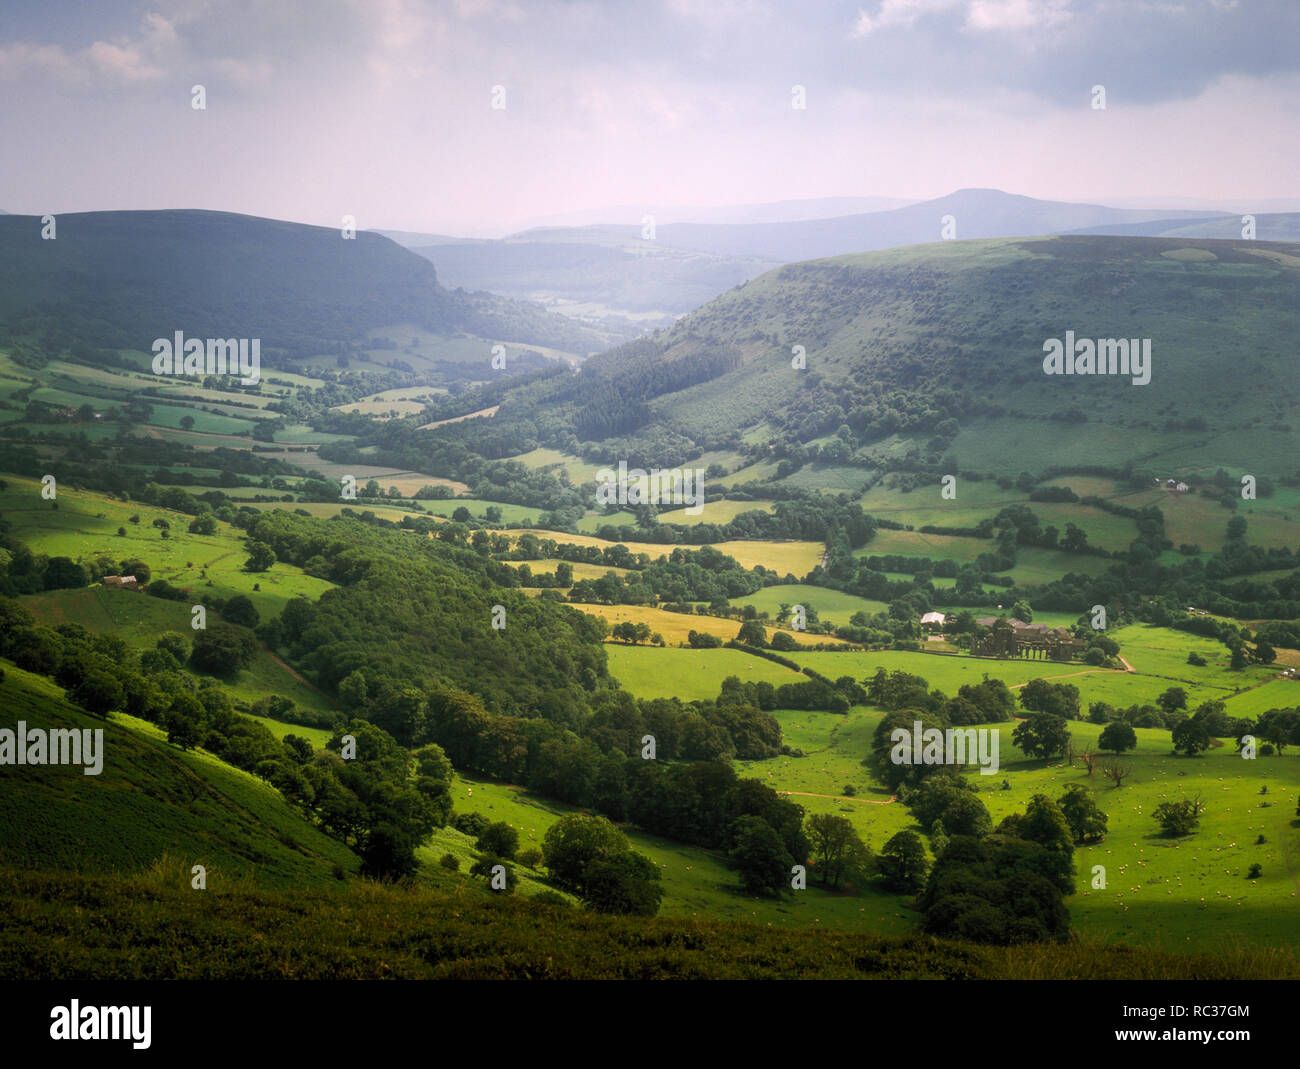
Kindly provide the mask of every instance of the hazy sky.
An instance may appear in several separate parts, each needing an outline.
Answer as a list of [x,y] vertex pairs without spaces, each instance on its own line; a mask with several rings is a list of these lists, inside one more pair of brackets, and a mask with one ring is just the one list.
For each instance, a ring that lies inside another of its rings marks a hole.
[[[777,3],[758,0],[633,0],[605,3],[508,0],[157,0],[148,3],[5,0],[0,7],[0,208],[27,213],[198,206],[335,226],[349,212],[362,228],[426,229],[452,233],[501,232],[538,217],[608,205],[729,204],[843,195],[926,198],[981,185],[1050,199],[1098,201],[1137,196],[1215,201],[1300,195],[1300,0],[883,0]],[[195,83],[206,87],[206,111],[190,106]],[[1092,108],[1092,86],[1105,86],[1107,109]],[[806,109],[791,107],[796,84],[806,88]],[[505,109],[492,108],[493,86],[505,87]]]

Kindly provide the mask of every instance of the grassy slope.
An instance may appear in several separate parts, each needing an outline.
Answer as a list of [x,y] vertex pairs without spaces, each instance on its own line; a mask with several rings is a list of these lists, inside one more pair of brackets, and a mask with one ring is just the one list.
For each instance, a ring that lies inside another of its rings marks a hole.
[[184,753],[168,745],[161,730],[135,718],[117,715],[105,723],[66,703],[57,685],[4,663],[5,679],[0,685],[0,724],[12,728],[20,718],[30,727],[103,728],[104,766],[101,775],[89,776],[76,766],[3,766],[0,771],[5,783],[6,819],[0,823],[0,853],[9,863],[77,869],[90,873],[145,868],[167,855],[176,866],[205,865],[210,886],[222,879],[254,878],[261,885],[307,888],[331,885],[334,863],[355,872],[358,862],[351,852],[310,825],[271,786],[200,751]]
[[[8,488],[0,492],[0,513],[13,524],[12,534],[38,552],[89,560],[103,553],[116,561],[137,557],[151,566],[154,577],[194,590],[197,605],[206,590],[226,599],[239,593],[248,596],[264,620],[277,615],[291,597],[302,595],[314,600],[332,584],[305,574],[292,565],[277,563],[268,573],[247,573],[242,566],[247,556],[241,531],[223,522],[211,537],[186,532],[189,516],[133,502],[122,502],[100,494],[68,488],[60,489],[57,511],[39,497],[39,484],[31,480],[7,478]],[[44,624],[79,623],[93,631],[116,633],[137,648],[150,648],[164,631],[191,633],[191,603],[164,600],[137,593],[95,587],[50,592],[21,598],[24,605]],[[235,697],[251,701],[269,694],[282,694],[301,706],[322,711],[332,708],[330,701],[263,652],[229,687]],[[160,517],[171,523],[171,537],[163,540],[151,522]],[[128,522],[131,515],[140,515],[139,525]],[[125,538],[115,534],[119,526],[126,529]]]
[[1171,978],[1296,977],[1300,972],[1295,955],[1287,949],[1239,952],[1222,959],[1183,958],[1127,948],[1082,944],[997,950],[919,939],[892,939],[834,932],[786,932],[764,926],[689,919],[608,918],[519,901],[362,884],[346,896],[315,890],[275,891],[239,888],[199,895],[160,879],[120,881],[96,875],[0,870],[0,907],[9,921],[0,933],[0,977],[9,978],[486,978],[988,978]]

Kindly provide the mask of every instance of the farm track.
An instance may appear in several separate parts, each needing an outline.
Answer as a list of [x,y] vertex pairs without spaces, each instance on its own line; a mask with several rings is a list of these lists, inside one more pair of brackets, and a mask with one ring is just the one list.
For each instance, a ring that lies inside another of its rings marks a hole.
[[291,676],[315,692],[323,697],[333,705],[333,698],[306,678],[284,661],[267,646],[263,644],[262,648],[269,658]]

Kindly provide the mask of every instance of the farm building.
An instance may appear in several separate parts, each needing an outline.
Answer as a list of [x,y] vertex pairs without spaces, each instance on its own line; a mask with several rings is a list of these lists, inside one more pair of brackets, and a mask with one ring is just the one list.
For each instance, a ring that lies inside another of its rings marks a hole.
[[923,629],[934,631],[942,630],[944,624],[946,619],[945,614],[938,612],[928,612],[921,616],[921,625]]
[[106,576],[102,578],[102,584],[106,587],[121,589],[138,589],[138,582],[136,576],[131,575],[129,576]]
[[985,617],[976,619],[981,626],[991,628],[991,634],[972,641],[971,650],[975,655],[1068,661],[1081,655],[1085,648],[1084,643],[1062,628],[1053,628],[1043,624],[1031,624],[1015,619]]

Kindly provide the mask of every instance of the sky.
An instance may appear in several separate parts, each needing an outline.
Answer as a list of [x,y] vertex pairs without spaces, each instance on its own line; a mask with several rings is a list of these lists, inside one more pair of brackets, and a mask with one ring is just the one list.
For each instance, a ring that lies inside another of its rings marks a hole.
[[[0,26],[0,209],[35,214],[111,209],[208,208],[338,227],[346,214],[362,229],[390,228],[485,236],[505,233],[539,219],[617,205],[624,216],[682,205],[730,205],[838,196],[931,198],[965,187],[989,187],[1046,199],[1110,203],[1138,199],[1180,207],[1300,197],[1300,0],[857,0],[851,3],[748,0],[276,0],[259,4],[245,0],[3,0]],[[206,108],[192,106],[201,84]]]

